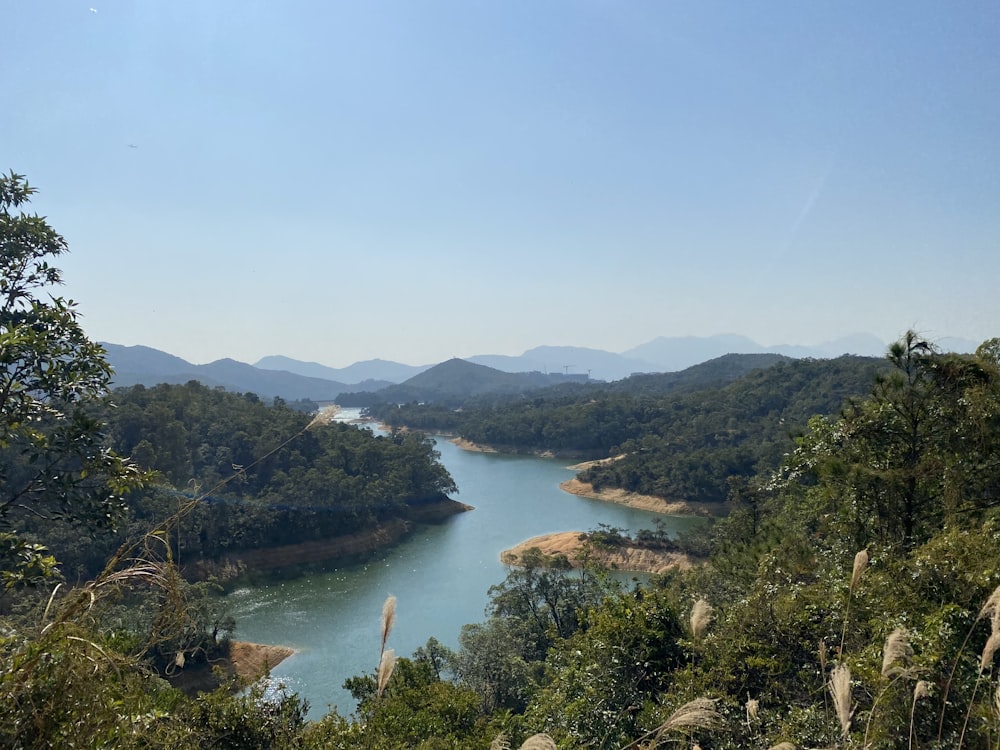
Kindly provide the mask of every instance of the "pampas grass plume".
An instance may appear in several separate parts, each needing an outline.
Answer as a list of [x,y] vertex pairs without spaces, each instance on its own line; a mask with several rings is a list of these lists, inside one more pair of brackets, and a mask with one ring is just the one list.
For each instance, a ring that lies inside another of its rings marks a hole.
[[377,689],[376,693],[378,697],[381,697],[394,670],[397,660],[393,649],[387,649],[382,654],[377,674]]
[[759,703],[757,699],[748,698],[748,699],[745,705],[748,725],[758,720],[759,716]]
[[853,590],[868,566],[869,562],[869,555],[867,550],[862,550],[855,554],[850,585],[850,589]]
[[980,668],[980,673],[984,672],[992,665],[995,653],[1000,646],[1000,631],[994,631],[985,644],[981,657]]
[[834,667],[830,677],[829,688],[841,727],[843,735],[846,737],[849,731],[852,717],[851,702],[851,676],[849,668],[842,664]]
[[699,598],[692,607],[690,618],[690,625],[693,637],[698,640],[703,636],[713,616],[713,608],[704,598]]
[[930,697],[930,693],[931,683],[925,680],[918,680],[914,687],[913,698],[914,702],[923,699]]
[[707,729],[712,728],[720,722],[721,717],[715,708],[715,700],[707,698],[699,698],[685,704],[676,710],[661,726],[660,731],[682,729]]
[[552,737],[543,733],[534,735],[526,739],[520,747],[520,750],[557,750],[557,746]]
[[381,619],[381,644],[382,650],[384,650],[389,634],[394,623],[396,615],[396,596],[388,596],[383,605]]
[[908,640],[909,636],[907,631],[900,627],[893,630],[888,637],[884,646],[881,675],[886,678],[893,677],[905,672],[905,668],[897,663],[904,662],[914,655]]
[[990,617],[996,624],[1000,611],[1000,585],[992,593],[984,605],[979,614],[979,618]]
[[784,741],[772,746],[767,750],[796,750],[796,746],[792,742]]

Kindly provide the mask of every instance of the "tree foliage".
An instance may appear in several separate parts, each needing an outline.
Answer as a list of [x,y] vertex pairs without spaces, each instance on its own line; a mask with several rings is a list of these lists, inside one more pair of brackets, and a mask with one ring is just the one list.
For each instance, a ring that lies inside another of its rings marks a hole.
[[1000,369],[988,357],[942,354],[911,332],[891,347],[887,357],[893,368],[877,379],[869,398],[853,401],[836,421],[815,419],[787,468],[794,481],[818,484],[811,498],[831,510],[858,548],[877,542],[908,549],[933,535],[945,522],[959,520],[1000,502],[1000,446],[997,441],[1000,412]]
[[466,402],[460,412],[434,404],[409,404],[371,408],[372,413],[391,424],[405,424],[423,429],[456,432],[470,441],[512,452],[548,452],[592,458],[616,458],[583,470],[578,477],[598,490],[612,488],[678,500],[720,503],[727,499],[731,480],[776,468],[814,414],[835,414],[849,399],[867,393],[877,371],[888,367],[874,359],[846,356],[831,360],[794,360],[732,355],[680,373],[636,376],[616,383],[571,390],[540,391],[520,399],[498,403]]
[[366,530],[388,520],[402,517],[426,503],[438,501],[457,490],[452,479],[440,462],[431,440],[412,432],[379,436],[356,426],[338,423],[309,426],[311,417],[281,402],[268,406],[253,394],[236,394],[190,382],[184,385],[135,386],[114,391],[116,407],[102,412],[108,423],[107,438],[113,450],[130,457],[157,478],[143,490],[129,494],[129,510],[118,534],[95,540],[81,538],[72,528],[27,516],[23,522],[30,532],[47,535],[51,546],[72,571],[83,577],[95,575],[111,552],[128,537],[136,538],[173,517],[169,537],[175,557],[185,562],[237,552],[325,539]]
[[0,177],[0,406],[0,573],[6,586],[45,577],[53,572],[55,561],[41,545],[27,541],[21,531],[21,521],[27,514],[45,519],[64,518],[92,529],[114,527],[124,514],[124,493],[140,479],[133,465],[108,449],[100,416],[111,374],[100,346],[89,340],[79,323],[75,303],[51,292],[62,280],[60,271],[50,261],[68,250],[65,240],[40,216],[23,211],[34,191],[22,176],[11,173]]

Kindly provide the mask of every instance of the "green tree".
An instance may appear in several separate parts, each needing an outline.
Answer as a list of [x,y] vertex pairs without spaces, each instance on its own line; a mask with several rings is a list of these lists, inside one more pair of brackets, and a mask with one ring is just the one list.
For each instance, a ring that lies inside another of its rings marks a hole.
[[490,588],[491,608],[490,614],[507,622],[506,627],[516,631],[522,643],[523,657],[530,661],[542,661],[555,640],[569,637],[579,628],[581,611],[598,603],[608,591],[605,581],[597,578],[586,566],[579,570],[573,570],[565,556],[546,557],[535,547],[521,554],[517,566],[512,568],[504,581]]
[[445,749],[487,746],[493,736],[481,711],[479,697],[473,690],[438,678],[431,663],[422,659],[399,658],[383,694],[377,695],[375,677],[363,674],[349,679],[344,683],[358,702],[357,714],[364,739],[358,736],[358,725],[346,727],[335,711],[305,732],[306,744],[326,748],[366,747],[381,750],[393,750],[407,748]]
[[870,397],[852,403],[835,423],[815,418],[796,452],[801,463],[793,466],[793,473],[819,483],[815,498],[834,506],[856,549],[877,541],[908,550],[934,533],[946,520],[971,516],[996,502],[1000,476],[1000,449],[996,437],[1000,416],[1000,373],[986,346],[977,357],[940,353],[911,331],[890,347],[887,357],[893,369],[877,378]]
[[47,291],[61,282],[61,273],[49,260],[68,251],[66,241],[50,227],[45,218],[20,210],[35,192],[22,176],[12,173],[0,177],[0,418],[0,576],[7,587],[43,578],[54,573],[56,562],[43,546],[33,543],[21,532],[24,515],[71,519],[93,529],[114,527],[124,509],[123,494],[140,479],[132,464],[106,448],[102,424],[94,414],[107,393],[111,372],[101,347],[88,339],[79,323],[74,302]]
[[621,748],[631,738],[640,735],[643,713],[649,711],[655,696],[668,687],[673,672],[683,664],[684,652],[680,644],[683,635],[678,614],[663,591],[641,589],[608,597],[599,605],[586,611],[584,625],[569,638],[558,642],[549,650],[546,661],[547,680],[534,696],[526,712],[527,726],[542,727],[559,738],[574,738],[580,747]]

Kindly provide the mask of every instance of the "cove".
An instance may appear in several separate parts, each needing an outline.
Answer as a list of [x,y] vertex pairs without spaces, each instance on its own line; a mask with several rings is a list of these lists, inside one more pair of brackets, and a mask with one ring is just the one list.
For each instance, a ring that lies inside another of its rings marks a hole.
[[379,656],[379,626],[382,603],[389,594],[397,596],[397,620],[387,644],[400,656],[409,656],[431,636],[455,649],[462,624],[484,621],[489,587],[504,580],[507,571],[498,559],[501,552],[532,536],[559,531],[596,529],[602,523],[633,531],[654,526],[654,519],[662,518],[674,532],[699,521],[693,519],[670,517],[571,495],[560,490],[558,484],[574,475],[565,460],[464,451],[443,438],[436,438],[436,447],[459,488],[457,499],[476,508],[439,524],[422,526],[400,543],[381,552],[364,563],[316,571],[305,569],[294,577],[270,577],[243,586],[228,594],[228,603],[237,622],[238,639],[294,647],[297,653],[277,666],[271,673],[271,684],[282,684],[310,702],[309,719],[318,719],[332,707],[348,717],[356,706],[342,684],[347,677],[375,671]]

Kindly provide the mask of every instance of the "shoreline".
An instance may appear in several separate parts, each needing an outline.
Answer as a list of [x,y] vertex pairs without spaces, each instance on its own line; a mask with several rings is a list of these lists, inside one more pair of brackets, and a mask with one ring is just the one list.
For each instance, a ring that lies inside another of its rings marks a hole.
[[500,453],[497,449],[490,446],[477,444],[459,436],[456,436],[448,440],[461,449],[469,452],[492,453]]
[[223,582],[238,578],[244,575],[331,561],[363,558],[397,543],[414,530],[414,524],[439,523],[454,515],[472,510],[473,506],[447,498],[441,500],[409,506],[405,517],[388,520],[371,529],[347,535],[280,546],[244,550],[212,559],[201,559],[182,565],[182,573],[190,580],[203,580],[215,577]]
[[618,504],[633,508],[669,515],[680,515],[709,517],[721,515],[726,511],[725,505],[684,501],[669,501],[660,497],[630,492],[620,489],[607,489],[597,490],[589,483],[574,478],[560,483],[560,489],[570,494],[591,499]]
[[240,689],[240,683],[244,682],[251,683],[262,677],[286,659],[298,652],[291,647],[262,644],[244,641],[231,641],[229,654],[213,661],[201,663],[179,670],[167,678],[171,686],[189,695],[213,691],[232,679],[237,679],[236,690]]
[[688,570],[702,561],[685,553],[652,550],[640,547],[626,546],[611,548],[601,548],[588,544],[588,533],[576,531],[552,533],[533,537],[501,553],[499,558],[503,564],[515,566],[519,564],[519,557],[529,550],[537,549],[546,557],[564,556],[573,568],[581,568],[584,553],[587,561],[598,561],[604,567],[630,572],[661,574],[671,570]]
[[461,449],[466,451],[473,452],[512,455],[518,455],[522,456],[527,455],[548,459],[572,456],[580,457],[578,453],[574,453],[563,455],[557,452],[550,450],[533,450],[523,451],[511,446],[500,447],[484,444],[478,444],[460,436],[449,438],[449,441]]
[[252,680],[256,679],[275,667],[286,659],[298,652],[291,647],[270,645],[243,641],[232,641],[229,660],[236,675],[242,678]]
[[[575,477],[560,483],[560,489],[570,494],[595,500],[613,503],[637,509],[668,515],[711,517],[725,515],[728,509],[724,504],[706,503],[681,500],[673,501],[657,496],[640,494],[616,488],[597,490],[590,484]],[[484,453],[511,453],[515,455],[523,455],[516,451],[506,451],[491,445],[478,444],[459,436],[450,438],[449,442],[466,451]],[[584,461],[567,466],[568,470],[579,472],[596,465],[604,465],[622,459],[624,455]],[[558,458],[557,453],[550,451],[534,451],[529,454],[543,458]]]

